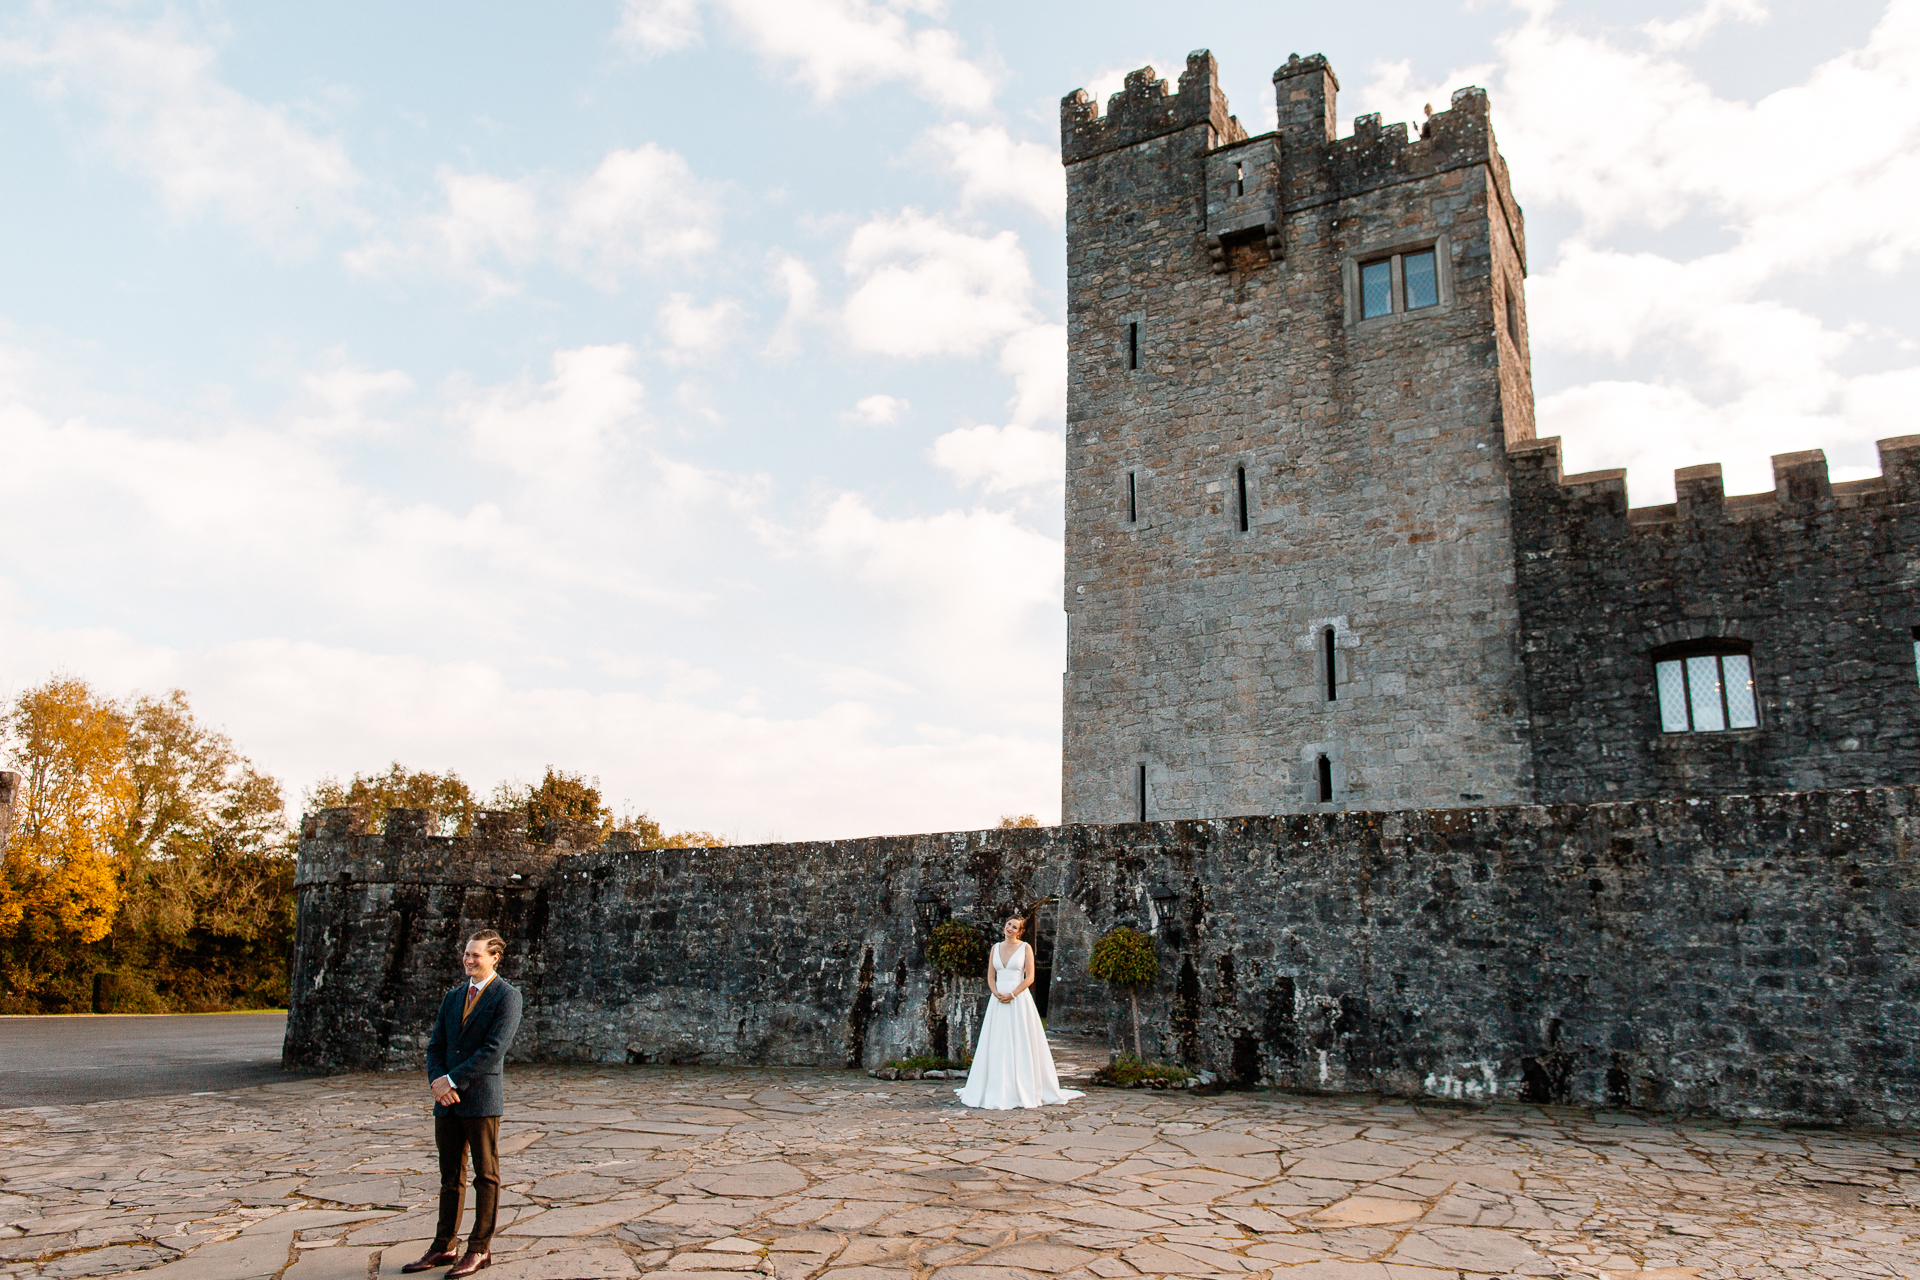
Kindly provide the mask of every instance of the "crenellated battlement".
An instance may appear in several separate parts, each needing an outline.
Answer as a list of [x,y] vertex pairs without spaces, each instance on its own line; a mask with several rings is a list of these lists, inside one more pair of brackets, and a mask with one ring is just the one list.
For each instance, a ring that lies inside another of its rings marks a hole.
[[1109,98],[1104,115],[1085,89],[1078,89],[1062,98],[1061,111],[1063,163],[1070,164],[1198,125],[1208,125],[1213,137],[1223,142],[1242,140],[1248,135],[1229,111],[1226,96],[1219,88],[1217,62],[1208,50],[1191,52],[1174,92],[1150,65],[1127,74],[1123,89]]
[[394,808],[387,812],[382,832],[370,831],[365,809],[355,806],[323,809],[302,818],[295,888],[319,885],[428,885],[448,882],[449,876],[499,889],[518,888],[545,875],[563,856],[593,850],[621,851],[632,846],[632,838],[620,832],[602,842],[595,822],[562,820],[551,825],[546,840],[537,843],[527,839],[525,814],[517,810],[478,812],[471,836],[439,836],[440,816],[431,809]]
[[[1718,463],[1676,470],[1674,503],[1634,508],[1623,469],[1562,475],[1559,439],[1531,440],[1511,449],[1511,510],[1537,794],[1544,801],[1579,800],[1602,794],[1644,795],[1755,792],[1920,777],[1920,715],[1916,715],[1915,642],[1920,636],[1920,435],[1880,440],[1881,476],[1834,484],[1819,449],[1775,455],[1773,491],[1728,496]],[[1753,709],[1745,725],[1696,721],[1695,702],[1679,708],[1655,695],[1654,663],[1676,653],[1741,655],[1740,676]]]
[[[1457,90],[1447,110],[1430,112],[1415,132],[1405,122],[1383,124],[1377,112],[1356,118],[1351,136],[1339,137],[1336,122],[1337,79],[1324,55],[1294,56],[1274,73],[1278,127],[1273,133],[1250,137],[1231,110],[1218,84],[1218,63],[1209,50],[1192,52],[1175,90],[1150,65],[1127,74],[1123,89],[1109,98],[1104,114],[1084,88],[1062,98],[1062,162],[1069,165],[1201,125],[1208,129],[1198,148],[1209,155],[1209,235],[1220,240],[1213,203],[1225,170],[1212,159],[1247,144],[1269,148],[1256,162],[1261,169],[1275,168],[1274,182],[1263,185],[1258,198],[1267,211],[1263,222],[1245,214],[1229,218],[1231,231],[1268,227],[1272,256],[1280,256],[1278,221],[1286,215],[1393,185],[1479,164],[1487,165],[1521,266],[1525,272],[1524,222],[1491,130],[1487,94],[1477,86]],[[1223,254],[1215,243],[1214,268],[1224,271]]]
[[1853,481],[1832,483],[1824,452],[1816,449],[1772,456],[1774,489],[1753,494],[1726,495],[1721,464],[1711,462],[1675,470],[1675,502],[1631,508],[1625,468],[1564,475],[1560,437],[1524,441],[1509,450],[1516,504],[1547,504],[1580,521],[1592,534],[1623,534],[1633,529],[1803,518],[1811,514],[1904,504],[1920,500],[1920,435],[1887,438],[1877,442],[1882,475]]

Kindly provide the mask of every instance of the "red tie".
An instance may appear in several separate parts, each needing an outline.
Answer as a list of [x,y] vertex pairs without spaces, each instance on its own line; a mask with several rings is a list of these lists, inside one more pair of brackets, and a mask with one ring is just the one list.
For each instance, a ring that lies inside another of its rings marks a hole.
[[481,987],[471,985],[462,1011],[462,1024],[466,1021],[476,1005],[481,993]]

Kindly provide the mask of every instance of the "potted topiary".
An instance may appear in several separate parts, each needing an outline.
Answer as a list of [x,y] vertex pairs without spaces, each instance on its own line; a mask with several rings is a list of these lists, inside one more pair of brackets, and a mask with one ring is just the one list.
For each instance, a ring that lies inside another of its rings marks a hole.
[[949,983],[950,1010],[949,1025],[960,1027],[962,1043],[958,1045],[949,1044],[948,1058],[955,1062],[964,1060],[970,1047],[970,1025],[959,1016],[965,1002],[961,998],[967,975],[979,976],[985,972],[987,945],[984,935],[978,928],[957,920],[948,920],[935,927],[927,945],[928,964]]
[[1093,949],[1089,965],[1093,977],[1127,990],[1131,1002],[1135,1057],[1142,1059],[1138,991],[1158,977],[1159,965],[1153,941],[1149,935],[1127,926],[1119,926],[1101,938]]

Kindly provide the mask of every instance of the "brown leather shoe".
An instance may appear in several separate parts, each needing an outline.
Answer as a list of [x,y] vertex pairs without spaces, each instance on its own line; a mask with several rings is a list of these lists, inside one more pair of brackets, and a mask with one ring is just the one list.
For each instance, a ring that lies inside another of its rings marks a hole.
[[401,1269],[403,1273],[414,1273],[449,1266],[461,1260],[461,1255],[451,1251],[430,1251],[416,1261],[405,1264]]
[[491,1265],[491,1252],[468,1252],[447,1274],[449,1280],[457,1280],[461,1277],[470,1276]]

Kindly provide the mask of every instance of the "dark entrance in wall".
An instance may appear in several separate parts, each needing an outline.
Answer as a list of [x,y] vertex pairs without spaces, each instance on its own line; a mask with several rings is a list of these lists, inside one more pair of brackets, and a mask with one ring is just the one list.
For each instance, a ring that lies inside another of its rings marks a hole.
[[1054,914],[1057,909],[1057,899],[1048,897],[1032,904],[1025,916],[1024,937],[1033,949],[1035,966],[1035,979],[1030,991],[1039,1014],[1043,1019],[1047,1016],[1053,953],[1053,938]]

